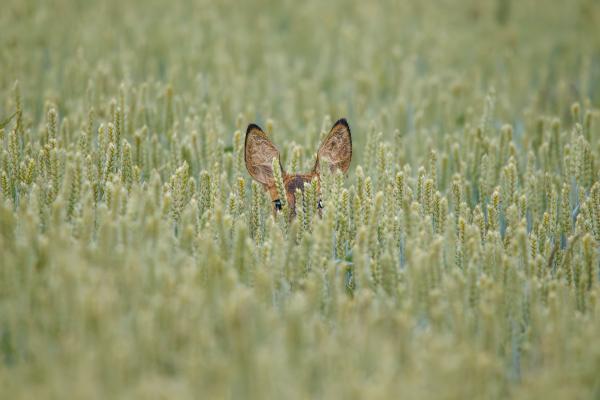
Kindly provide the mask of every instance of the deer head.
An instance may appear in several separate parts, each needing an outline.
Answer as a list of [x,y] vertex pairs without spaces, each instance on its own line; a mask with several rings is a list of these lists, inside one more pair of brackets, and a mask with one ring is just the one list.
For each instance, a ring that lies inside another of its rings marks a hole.
[[245,141],[245,161],[248,172],[256,181],[262,184],[265,189],[270,195],[275,212],[280,211],[282,204],[276,186],[272,167],[274,158],[278,160],[278,164],[282,174],[287,201],[293,214],[295,213],[295,193],[297,188],[303,191],[305,182],[310,183],[315,176],[320,181],[320,162],[324,161],[328,163],[332,172],[339,169],[346,174],[350,164],[352,155],[352,143],[350,129],[346,119],[340,119],[335,123],[317,151],[317,157],[312,171],[302,174],[289,174],[284,171],[281,165],[279,152],[260,127],[254,124],[250,124],[247,129]]

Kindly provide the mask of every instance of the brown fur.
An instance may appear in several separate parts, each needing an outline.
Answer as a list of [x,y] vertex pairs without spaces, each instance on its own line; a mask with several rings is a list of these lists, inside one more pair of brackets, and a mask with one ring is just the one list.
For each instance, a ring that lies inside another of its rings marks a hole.
[[325,139],[319,149],[315,169],[318,169],[320,160],[326,160],[329,164],[332,172],[338,169],[342,170],[345,173],[349,168],[352,155],[352,144],[350,130],[348,125],[345,120],[339,120],[332,128],[330,132]]
[[[339,169],[346,174],[350,164],[352,155],[352,145],[350,129],[345,119],[341,119],[336,122],[318,150],[315,165],[312,172],[305,174],[288,174],[284,171],[279,161],[286,193],[286,198],[293,216],[295,212],[295,189],[304,190],[304,183],[310,183],[315,176],[320,181],[320,161],[324,159],[330,166],[331,171]],[[251,123],[247,128],[244,153],[246,166],[249,173],[253,178],[263,185],[270,195],[273,202],[280,198],[275,185],[272,167],[273,158],[279,159],[279,152],[260,127]]]
[[317,173],[311,173],[309,174],[285,174],[283,179],[284,181],[284,186],[286,189],[286,197],[292,211],[293,213],[295,210],[295,204],[296,200],[295,195],[296,189],[303,191],[304,189],[304,183],[310,183],[314,177],[320,178]]
[[245,142],[245,161],[248,171],[253,178],[264,185],[270,185],[273,178],[272,163],[273,158],[279,159],[279,153],[277,149],[268,138],[267,135],[256,125],[252,124],[248,126]]

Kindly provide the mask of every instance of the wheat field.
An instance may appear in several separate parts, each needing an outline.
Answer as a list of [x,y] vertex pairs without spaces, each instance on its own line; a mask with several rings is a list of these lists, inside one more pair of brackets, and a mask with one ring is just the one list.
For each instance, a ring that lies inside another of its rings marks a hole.
[[[0,11],[0,399],[600,399],[600,4],[593,0],[327,1],[160,1],[6,0]],[[244,160],[244,137],[248,124],[257,122],[280,148],[282,165],[288,172],[307,172],[315,162],[315,152],[334,121],[345,116],[352,130],[353,157],[348,173],[324,173],[319,187],[308,184],[297,202],[295,219],[274,212],[267,192],[248,175]]]

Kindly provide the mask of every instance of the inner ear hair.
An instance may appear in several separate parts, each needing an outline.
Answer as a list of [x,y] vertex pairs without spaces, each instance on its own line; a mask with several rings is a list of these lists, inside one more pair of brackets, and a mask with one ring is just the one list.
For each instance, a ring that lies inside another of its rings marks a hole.
[[246,167],[249,173],[255,180],[264,185],[269,186],[273,184],[273,175],[272,164],[273,158],[279,159],[279,152],[263,130],[257,124],[249,124],[246,133],[244,149],[244,155]]
[[316,173],[319,170],[321,161],[326,160],[329,164],[332,172],[338,169],[346,173],[350,165],[352,154],[352,141],[350,128],[345,118],[342,118],[334,123],[330,131],[319,148],[314,169]]

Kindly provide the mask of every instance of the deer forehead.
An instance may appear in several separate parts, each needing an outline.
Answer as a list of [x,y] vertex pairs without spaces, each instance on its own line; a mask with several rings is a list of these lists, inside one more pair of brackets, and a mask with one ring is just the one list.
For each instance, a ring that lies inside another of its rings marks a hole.
[[291,174],[285,176],[284,181],[285,188],[288,193],[295,193],[296,189],[304,190],[304,183],[310,183],[314,176],[318,178],[318,174]]

